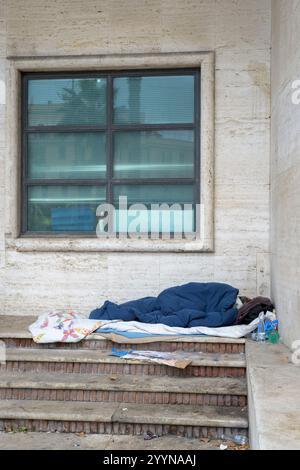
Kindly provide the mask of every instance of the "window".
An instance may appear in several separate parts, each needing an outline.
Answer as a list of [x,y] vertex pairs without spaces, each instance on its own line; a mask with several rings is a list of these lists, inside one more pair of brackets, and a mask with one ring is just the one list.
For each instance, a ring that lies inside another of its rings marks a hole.
[[[149,233],[152,228],[151,216],[154,212],[152,204],[189,204],[190,209],[185,216],[185,224],[193,231],[195,227],[195,204],[199,202],[200,156],[199,69],[100,73],[44,74],[23,74],[23,114],[22,118],[23,142],[22,184],[23,188],[22,209],[22,233],[37,234],[95,234],[97,221],[96,208],[104,202],[114,204],[116,211],[115,225],[118,232],[127,231],[131,211],[126,211],[126,222],[124,227],[124,209],[119,207],[119,196],[127,196],[128,205],[142,203],[147,207],[143,223],[136,230]],[[155,225],[159,233],[164,232],[164,221],[160,214]],[[175,232],[181,223],[175,215],[172,219],[171,232]]]

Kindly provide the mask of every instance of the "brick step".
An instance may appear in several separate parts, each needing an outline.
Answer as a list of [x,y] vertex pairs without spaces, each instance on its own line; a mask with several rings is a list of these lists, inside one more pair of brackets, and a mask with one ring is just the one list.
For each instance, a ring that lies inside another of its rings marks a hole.
[[173,434],[188,437],[218,437],[222,434],[234,434],[238,433],[247,434],[248,422],[246,409],[224,407],[181,405],[153,405],[122,403],[106,403],[46,401],[24,400],[1,400],[0,405],[0,430],[4,431],[25,429],[29,431],[37,431],[42,432],[52,431],[77,433],[81,432],[103,434],[132,434],[139,435],[149,430],[159,435]]
[[101,338],[95,334],[80,342],[76,343],[61,343],[45,344],[35,343],[32,338],[1,338],[8,348],[13,347],[44,349],[86,349],[109,350],[113,347],[123,350],[131,349],[140,350],[151,350],[169,352],[178,351],[195,352],[199,352],[236,354],[245,352],[245,344],[244,340],[230,340],[223,338],[198,338],[196,343],[189,337],[190,341],[184,341],[180,340],[174,341],[158,341],[139,344],[133,342],[117,343]]
[[[237,354],[245,352],[245,339],[237,339],[200,336],[192,337],[187,336],[177,338],[163,337],[163,341],[159,336],[154,342],[152,337],[150,342],[142,344],[137,344],[134,339],[128,339],[124,338],[124,342],[117,344],[118,349],[147,349],[159,351],[177,351],[197,352]],[[56,349],[60,348],[65,349],[111,349],[116,344],[100,335],[95,333],[78,343],[38,344],[34,342],[27,327],[36,320],[36,317],[20,316],[0,316],[0,339],[9,347],[25,347],[41,349]]]
[[27,373],[23,374],[0,374],[0,399],[29,400],[77,401],[98,402],[120,402],[154,404],[189,404],[193,405],[234,406],[244,407],[247,403],[247,388],[245,379],[182,377],[164,377],[163,382],[160,377],[134,375],[103,375],[99,376],[84,374],[48,374]]
[[26,348],[8,348],[6,351],[6,363],[0,366],[0,371],[12,372],[17,371],[50,372],[73,373],[96,374],[135,374],[169,376],[234,377],[244,377],[245,373],[246,363],[244,354],[195,353],[185,352],[184,356],[192,360],[192,363],[184,369],[179,369],[172,367],[140,361],[124,359],[109,355],[109,351],[93,350],[36,349]]

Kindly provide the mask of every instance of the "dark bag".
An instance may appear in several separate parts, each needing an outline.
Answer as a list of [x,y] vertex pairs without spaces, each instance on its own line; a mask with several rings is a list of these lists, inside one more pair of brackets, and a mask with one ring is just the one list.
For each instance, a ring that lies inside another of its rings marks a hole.
[[[273,312],[274,306],[269,298],[261,297],[257,297],[251,300],[244,298],[245,302],[244,304],[238,311],[236,322],[236,324],[249,324],[258,317],[261,312],[267,313],[265,312],[269,311]],[[241,299],[243,302],[242,298]]]

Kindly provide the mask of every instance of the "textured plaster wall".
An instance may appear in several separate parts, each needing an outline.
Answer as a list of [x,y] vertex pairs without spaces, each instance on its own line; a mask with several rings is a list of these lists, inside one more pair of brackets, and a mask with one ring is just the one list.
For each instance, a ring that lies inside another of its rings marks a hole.
[[5,145],[5,104],[0,104],[0,294],[1,314],[31,314],[69,306],[86,313],[107,298],[122,301],[135,297],[154,294],[171,285],[191,281],[223,281],[235,285],[248,295],[269,294],[269,169],[270,119],[270,0],[84,0],[0,0],[0,77],[2,88],[6,63],[5,56],[42,56],[193,51],[209,50],[216,52],[215,223],[215,253],[49,253],[21,252],[9,246],[12,236],[7,221],[9,214],[9,203],[4,215],[3,203],[7,192],[4,187],[4,174],[9,170],[8,149]]
[[300,340],[300,183],[300,105],[293,104],[292,99],[293,90],[292,85],[293,81],[300,80],[300,58],[299,54],[300,34],[300,0],[274,0],[272,15],[272,122],[271,155],[271,218],[272,222],[271,233],[272,293],[275,300],[282,327],[281,332],[285,341],[289,346],[295,340]]

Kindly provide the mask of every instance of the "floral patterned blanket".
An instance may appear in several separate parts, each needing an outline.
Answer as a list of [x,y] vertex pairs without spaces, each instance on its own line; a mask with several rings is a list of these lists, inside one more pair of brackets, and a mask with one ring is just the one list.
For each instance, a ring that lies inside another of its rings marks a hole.
[[86,337],[102,326],[108,323],[111,323],[111,321],[96,320],[86,319],[71,311],[61,312],[63,311],[57,311],[49,314],[41,315],[33,324],[29,326],[29,330],[33,336],[33,340],[37,343],[46,343],[63,342],[67,343],[78,342]]

